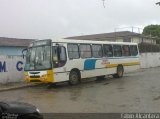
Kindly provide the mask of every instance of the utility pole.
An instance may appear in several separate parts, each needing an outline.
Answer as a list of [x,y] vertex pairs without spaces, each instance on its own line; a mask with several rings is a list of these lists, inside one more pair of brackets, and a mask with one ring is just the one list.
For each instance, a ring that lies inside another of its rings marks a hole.
[[102,0],[103,4],[104,9],[105,7],[105,0]]

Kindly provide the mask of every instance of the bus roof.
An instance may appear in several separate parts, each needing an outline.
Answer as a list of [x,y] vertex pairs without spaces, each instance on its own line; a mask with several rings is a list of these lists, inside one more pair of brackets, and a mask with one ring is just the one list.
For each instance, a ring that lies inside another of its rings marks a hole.
[[103,41],[95,41],[87,40],[83,40],[69,39],[57,39],[59,40],[52,39],[52,42],[57,43],[82,43],[86,44],[84,43],[88,44],[86,43],[93,44],[115,44],[128,45],[137,45],[137,43],[125,42],[117,42]]

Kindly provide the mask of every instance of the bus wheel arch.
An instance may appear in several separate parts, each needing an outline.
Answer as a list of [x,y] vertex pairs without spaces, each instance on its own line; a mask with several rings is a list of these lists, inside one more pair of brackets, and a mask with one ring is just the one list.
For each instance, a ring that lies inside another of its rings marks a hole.
[[120,64],[118,65],[116,70],[117,70],[116,74],[113,74],[113,77],[116,78],[122,78],[124,73],[124,68],[122,64]]
[[75,85],[81,82],[81,74],[79,69],[74,68],[74,69],[71,70],[69,74],[69,84],[71,85]]

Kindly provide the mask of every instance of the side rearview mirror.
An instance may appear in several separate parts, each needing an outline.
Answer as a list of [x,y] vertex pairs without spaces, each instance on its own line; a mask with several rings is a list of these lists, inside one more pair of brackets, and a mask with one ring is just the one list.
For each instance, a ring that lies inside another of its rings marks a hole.
[[60,55],[61,52],[61,46],[58,46],[57,50]]
[[25,56],[24,52],[26,51],[27,53],[28,49],[24,49],[23,48],[22,53],[23,60]]

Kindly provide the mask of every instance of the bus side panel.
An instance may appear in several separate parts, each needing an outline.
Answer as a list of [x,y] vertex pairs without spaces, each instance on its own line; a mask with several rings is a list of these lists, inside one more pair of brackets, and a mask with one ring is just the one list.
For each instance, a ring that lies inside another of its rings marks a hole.
[[109,64],[105,65],[109,68],[110,68],[114,67],[117,68],[118,65],[122,65],[124,69],[124,73],[135,71],[135,70],[140,69],[140,62],[138,57],[132,57],[134,58],[130,57],[126,58],[128,57],[124,58],[126,57],[122,58],[110,58],[109,60]]
[[81,78],[87,78],[94,77],[98,76],[105,75],[115,74],[117,71],[117,67],[119,64],[123,66],[124,70],[125,73],[137,70],[138,68],[139,70],[139,59],[138,57],[130,58],[132,57],[125,58],[125,57],[123,58],[108,58],[107,62],[104,63],[104,59],[100,58],[102,59],[91,58],[85,59],[74,59],[68,60],[65,66],[57,68],[54,69],[54,82],[68,81],[69,79],[69,74],[72,69],[78,69],[81,73]]
[[[115,67],[111,68],[107,68],[106,65],[107,62],[103,61],[105,60],[107,60],[102,58],[100,59],[86,59],[84,62],[84,69],[81,74],[82,74],[82,78],[94,77],[99,76],[111,74],[114,74],[116,72],[116,68]],[[87,61],[88,65],[86,63]]]
[[62,72],[58,73],[54,73],[54,82],[59,82],[68,81],[69,79],[69,73],[67,72],[60,73]]
[[68,81],[69,79],[69,75],[71,70],[74,69],[78,69],[80,72],[82,69],[83,62],[82,64],[83,60],[84,59],[74,59],[70,60],[68,59],[66,63],[63,67],[55,68],[54,69],[54,78],[55,82]]

